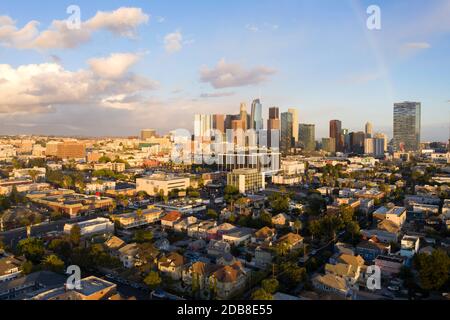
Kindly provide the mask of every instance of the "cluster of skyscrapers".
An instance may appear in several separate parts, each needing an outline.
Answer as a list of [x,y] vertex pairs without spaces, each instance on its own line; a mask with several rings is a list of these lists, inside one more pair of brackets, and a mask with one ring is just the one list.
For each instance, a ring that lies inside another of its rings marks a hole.
[[[212,132],[221,132],[224,136],[229,129],[233,132],[240,130],[244,132],[251,131],[258,143],[258,147],[263,147],[269,149],[276,149],[284,154],[288,154],[299,149],[309,152],[314,151],[319,148],[330,153],[343,153],[366,154],[376,156],[382,156],[388,151],[389,141],[385,133],[375,132],[371,122],[366,123],[364,131],[351,132],[343,127],[341,120],[331,120],[329,126],[329,137],[322,139],[321,143],[316,143],[315,124],[300,123],[297,109],[291,108],[281,114],[279,108],[275,107],[269,108],[267,123],[264,127],[261,99],[255,99],[251,106],[251,114],[247,113],[247,104],[241,103],[239,114],[231,115],[215,114],[211,115],[199,114],[195,116],[195,127],[194,136],[203,140],[214,140]],[[417,102],[394,103],[393,139],[391,146],[393,151],[406,152],[420,150],[421,114],[421,104]]]

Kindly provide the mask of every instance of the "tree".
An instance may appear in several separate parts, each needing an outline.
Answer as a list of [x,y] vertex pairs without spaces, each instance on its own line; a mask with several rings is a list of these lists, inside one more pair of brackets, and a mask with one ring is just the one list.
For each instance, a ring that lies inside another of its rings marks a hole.
[[355,221],[351,221],[347,224],[346,228],[347,232],[349,232],[350,233],[352,237],[352,241],[354,240],[354,236],[360,234],[360,228],[359,224]]
[[27,275],[33,272],[33,263],[30,261],[26,261],[22,266],[22,273],[26,275]]
[[29,260],[35,264],[36,264],[40,263],[44,255],[45,251],[44,245],[42,241],[36,238],[26,238],[28,239],[21,240],[18,245],[18,251],[22,254]]
[[54,255],[50,255],[46,257],[45,258],[42,262],[42,267],[43,265],[44,269],[58,273],[63,273],[64,271],[64,263],[58,256]]
[[341,206],[341,215],[343,220],[346,224],[352,221],[353,220],[354,212],[354,208],[348,205],[345,205]]
[[29,170],[28,173],[32,179],[34,183],[35,181],[36,183],[36,180],[38,176],[40,173],[39,171],[35,170]]
[[256,289],[252,294],[252,300],[261,301],[269,300],[273,300],[273,296],[269,293],[267,292],[263,289]]
[[296,233],[299,234],[299,231],[302,229],[303,225],[301,221],[300,220],[296,220],[294,223],[294,226],[293,224],[295,231],[296,229]]
[[241,216],[242,214],[242,210],[247,204],[247,199],[245,198],[241,198],[236,201],[236,205],[239,207],[239,212]]
[[76,224],[71,228],[69,238],[73,245],[77,246],[80,244],[81,236],[81,229],[79,225],[77,224]]
[[50,251],[51,250],[55,253],[60,256],[64,259],[68,259],[70,257],[72,248],[70,242],[64,239],[54,239],[50,242],[49,247]]
[[270,279],[266,279],[262,281],[262,287],[266,292],[270,294],[274,294],[278,290],[279,284],[278,280],[274,278]]
[[161,278],[157,272],[153,271],[151,271],[146,277],[144,280],[144,283],[152,290],[156,289],[161,283],[162,282]]
[[313,241],[315,236],[319,236],[321,232],[321,224],[319,220],[314,220],[309,223],[309,231],[311,234]]
[[153,239],[153,233],[149,230],[137,230],[134,235],[134,241],[138,243],[142,243],[149,242]]
[[212,219],[217,219],[219,215],[218,214],[215,210],[211,209],[208,209],[207,212],[207,216]]
[[287,195],[280,193],[273,193],[269,198],[270,207],[272,208],[275,213],[280,213],[285,212],[289,210],[289,198]]
[[414,264],[419,273],[420,285],[423,289],[428,290],[438,290],[444,286],[449,278],[450,259],[446,252],[440,249],[433,251],[431,255],[425,254],[419,254],[415,257]]

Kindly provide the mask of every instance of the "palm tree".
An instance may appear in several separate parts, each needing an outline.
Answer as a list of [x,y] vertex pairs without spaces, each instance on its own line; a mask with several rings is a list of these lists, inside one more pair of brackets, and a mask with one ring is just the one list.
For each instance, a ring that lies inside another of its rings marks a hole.
[[294,223],[294,227],[296,230],[297,234],[299,234],[299,230],[303,228],[303,225],[301,221],[300,220],[296,220]]

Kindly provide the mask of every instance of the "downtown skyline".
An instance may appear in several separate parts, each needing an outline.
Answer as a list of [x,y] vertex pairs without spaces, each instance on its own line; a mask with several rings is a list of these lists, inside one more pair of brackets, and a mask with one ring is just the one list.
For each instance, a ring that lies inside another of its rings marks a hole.
[[[422,141],[447,141],[449,132],[449,98],[446,84],[450,83],[450,62],[448,58],[450,27],[446,19],[438,19],[450,13],[450,3],[436,0],[425,7],[420,1],[378,1],[382,15],[382,30],[369,31],[365,24],[368,1],[344,1],[338,4],[321,1],[285,1],[281,7],[266,1],[245,1],[236,15],[234,2],[197,3],[129,1],[125,3],[77,1],[81,11],[82,29],[74,36],[52,21],[67,19],[66,9],[70,3],[46,4],[26,4],[29,10],[20,10],[24,1],[3,5],[0,14],[0,71],[0,134],[43,134],[87,136],[136,136],[141,128],[154,128],[163,133],[179,128],[193,129],[194,114],[231,114],[245,101],[249,107],[253,99],[260,98],[265,121],[270,107],[279,107],[281,113],[295,107],[298,111],[298,123],[316,124],[316,140],[328,136],[328,124],[331,119],[341,119],[343,128],[353,131],[364,131],[364,124],[369,121],[377,132],[384,132],[392,139],[393,104],[404,101],[422,102]],[[170,10],[175,4],[179,10]]]

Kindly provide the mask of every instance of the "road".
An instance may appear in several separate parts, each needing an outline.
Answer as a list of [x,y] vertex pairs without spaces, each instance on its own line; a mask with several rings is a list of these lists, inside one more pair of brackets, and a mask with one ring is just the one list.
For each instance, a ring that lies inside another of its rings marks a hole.
[[[72,219],[66,219],[49,223],[45,223],[31,227],[31,237],[41,237],[50,232],[58,231],[62,232],[66,223],[80,222],[92,219],[95,217],[93,216],[85,216]],[[0,233],[0,238],[2,238],[5,244],[11,247],[15,247],[19,241],[27,237],[26,227],[17,229],[3,232]]]

